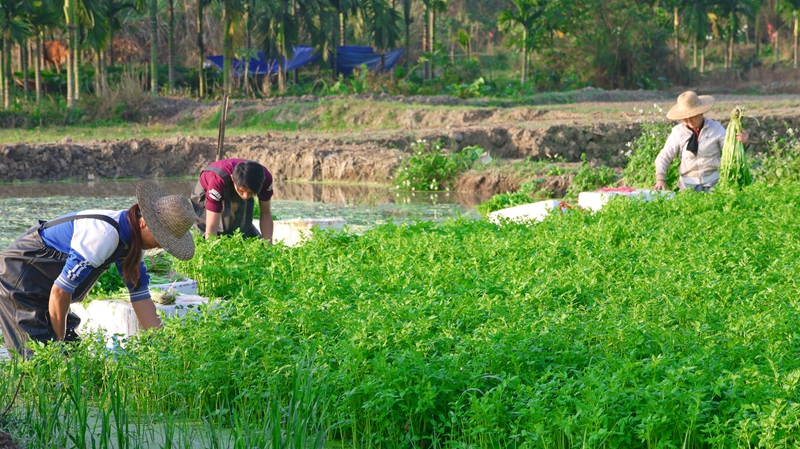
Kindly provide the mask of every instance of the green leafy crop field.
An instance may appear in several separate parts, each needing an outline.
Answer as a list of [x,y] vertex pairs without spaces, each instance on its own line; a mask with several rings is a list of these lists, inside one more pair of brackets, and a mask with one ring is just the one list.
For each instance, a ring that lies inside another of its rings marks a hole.
[[[459,219],[443,223],[378,226],[361,235],[319,235],[303,246],[291,248],[229,238],[199,241],[195,259],[178,265],[179,271],[198,281],[203,294],[226,299],[184,320],[167,320],[165,327],[127,345],[125,353],[111,360],[79,352],[70,359],[94,385],[89,402],[101,408],[108,391],[126,391],[131,409],[154,416],[179,416],[205,423],[223,422],[230,433],[240,435],[243,422],[260,422],[280,410],[291,418],[292,398],[313,398],[314,406],[297,413],[328,433],[326,447],[450,448],[627,447],[787,447],[800,442],[800,407],[797,402],[800,373],[800,233],[800,183],[757,184],[736,193],[678,194],[674,199],[644,203],[620,198],[595,215],[576,211],[527,225]],[[27,378],[21,401],[30,401],[36,384],[59,376],[41,367]]]

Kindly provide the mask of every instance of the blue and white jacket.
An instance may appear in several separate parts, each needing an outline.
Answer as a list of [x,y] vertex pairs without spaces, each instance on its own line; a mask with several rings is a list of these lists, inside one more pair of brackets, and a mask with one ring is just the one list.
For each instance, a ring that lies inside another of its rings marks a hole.
[[[63,223],[44,229],[40,233],[43,242],[48,246],[69,255],[65,265],[55,284],[68,293],[72,294],[82,281],[87,278],[92,271],[101,265],[114,253],[121,239],[126,245],[131,243],[131,231],[127,218],[128,211],[87,210],[68,214],[63,216],[96,214],[108,216],[119,224],[119,232],[111,225],[101,220],[87,218]],[[140,265],[140,274],[138,287],[126,283],[130,294],[130,301],[134,302],[150,298],[149,287],[149,276],[143,261]],[[122,273],[122,258],[115,261],[118,271]]]

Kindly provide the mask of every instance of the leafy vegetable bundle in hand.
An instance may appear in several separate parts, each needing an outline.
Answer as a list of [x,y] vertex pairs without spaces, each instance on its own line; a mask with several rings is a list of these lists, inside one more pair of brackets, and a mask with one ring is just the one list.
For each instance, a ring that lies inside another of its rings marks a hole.
[[747,162],[743,143],[737,140],[737,134],[742,132],[741,120],[743,116],[743,111],[740,107],[736,107],[732,112],[731,119],[727,127],[725,141],[723,147],[720,168],[720,179],[718,183],[718,188],[722,189],[727,188],[732,188],[737,189],[752,184],[752,177],[750,170],[749,163]]

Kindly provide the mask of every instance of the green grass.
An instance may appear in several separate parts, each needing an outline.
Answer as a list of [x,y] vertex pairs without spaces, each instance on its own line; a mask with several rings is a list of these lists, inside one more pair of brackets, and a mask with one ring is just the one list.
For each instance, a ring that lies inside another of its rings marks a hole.
[[[574,210],[533,225],[507,224],[500,226],[477,220],[378,226],[361,235],[323,234],[300,247],[288,248],[234,238],[198,240],[195,259],[180,264],[178,270],[198,280],[202,293],[230,300],[166,324],[164,328],[132,343],[111,359],[91,351],[88,343],[71,354],[69,365],[47,350],[34,360],[15,416],[32,435],[63,435],[43,430],[56,396],[37,398],[36,391],[65,391],[51,386],[62,379],[69,399],[107,414],[113,384],[125,395],[128,421],[151,419],[154,423],[209,422],[204,431],[251,428],[276,412],[269,404],[280,404],[286,414],[298,378],[304,378],[317,409],[298,412],[315,424],[300,431],[313,436],[317,428],[329,428],[328,440],[354,448],[461,447],[722,447],[782,447],[800,443],[800,408],[796,403],[800,381],[800,305],[798,291],[800,237],[797,233],[800,183],[756,184],[737,194],[678,194],[675,199],[645,203],[619,198],[595,215]],[[0,392],[11,391],[14,378],[7,365],[0,369]],[[80,367],[86,398],[69,385],[70,373]],[[70,405],[69,422],[79,426],[81,415]],[[24,410],[42,400],[42,412]]]

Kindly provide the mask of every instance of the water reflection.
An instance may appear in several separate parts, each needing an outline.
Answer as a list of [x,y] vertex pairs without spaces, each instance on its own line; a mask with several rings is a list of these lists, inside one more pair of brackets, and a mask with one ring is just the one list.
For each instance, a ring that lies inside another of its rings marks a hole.
[[[347,221],[349,231],[357,233],[363,233],[370,227],[392,221],[397,222],[424,220],[429,221],[441,221],[458,216],[473,218],[478,218],[478,213],[471,207],[484,199],[479,196],[453,192],[400,192],[387,187],[355,185],[328,185],[304,183],[280,183],[275,186],[276,191],[273,199],[272,210],[277,219],[342,217]],[[129,208],[135,201],[135,188],[137,180],[118,181],[0,185],[0,251],[40,219],[51,219],[72,211],[90,209],[120,210]],[[191,179],[170,179],[156,181],[167,194],[189,195],[197,180]]]
[[[385,186],[321,184],[298,182],[283,182],[275,184],[274,201],[296,201],[339,204],[363,204],[368,205],[397,203],[406,204],[416,203],[423,204],[449,203],[472,207],[491,198],[491,193],[447,192],[413,192],[397,191]],[[137,180],[122,180],[116,181],[38,183],[24,184],[8,184],[0,185],[0,199],[54,197],[62,196],[103,198],[112,197],[134,197]],[[184,179],[159,179],[153,180],[168,194],[189,195],[196,182],[194,177]]]

